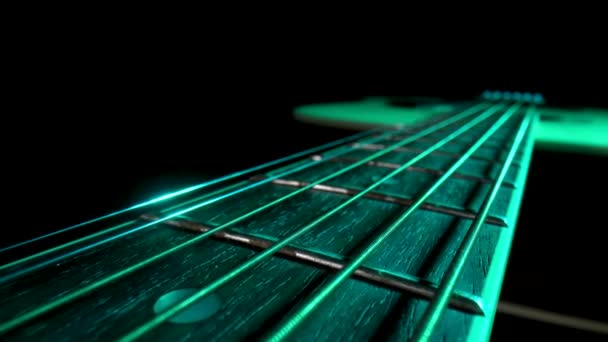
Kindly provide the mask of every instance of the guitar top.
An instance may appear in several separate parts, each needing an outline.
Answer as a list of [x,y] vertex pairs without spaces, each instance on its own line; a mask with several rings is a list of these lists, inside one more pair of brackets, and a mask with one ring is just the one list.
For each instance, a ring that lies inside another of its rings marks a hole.
[[[533,101],[481,101],[435,105],[411,109],[393,108],[380,98],[360,103],[310,106],[298,109],[300,117],[310,120],[341,121],[383,127],[157,198],[42,237],[0,249],[0,287],[1,291],[0,332],[3,340],[149,340],[170,341],[193,340],[213,341],[238,340],[421,340],[478,341],[489,340],[535,139],[551,144],[569,144],[564,134],[554,136],[549,125],[538,121],[544,110]],[[587,146],[605,144],[605,137],[588,138],[581,143]]]
[[[453,110],[457,104],[434,98],[416,97],[401,98],[393,97],[370,97],[359,101],[336,103],[313,104],[302,106],[296,109],[296,118],[303,121],[332,126],[358,128],[405,126],[430,119],[447,111]],[[608,154],[608,110],[604,108],[583,107],[579,108],[562,108],[542,105],[538,107],[539,117],[539,122],[535,130],[535,147],[559,151],[570,151],[579,153]],[[524,98],[543,104],[544,100],[540,94],[501,92],[485,92],[482,96],[485,100],[495,101],[503,99]]]

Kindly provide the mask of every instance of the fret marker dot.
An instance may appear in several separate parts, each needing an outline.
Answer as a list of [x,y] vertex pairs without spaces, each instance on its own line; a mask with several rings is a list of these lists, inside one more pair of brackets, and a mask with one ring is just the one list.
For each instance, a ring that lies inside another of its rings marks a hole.
[[[219,297],[214,294],[209,294],[170,318],[168,321],[174,323],[181,324],[194,323],[209,318],[221,308],[222,304]],[[187,288],[169,292],[160,297],[156,302],[154,306],[154,312],[158,315],[198,292],[201,289]]]

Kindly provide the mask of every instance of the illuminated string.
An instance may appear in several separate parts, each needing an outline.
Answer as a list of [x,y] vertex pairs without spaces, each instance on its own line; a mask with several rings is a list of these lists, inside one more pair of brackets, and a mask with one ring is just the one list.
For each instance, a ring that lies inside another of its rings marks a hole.
[[[27,262],[59,251],[64,249],[87,241],[106,234],[113,232],[137,222],[137,220],[133,220],[126,222],[81,238],[63,244],[40,252],[8,263],[4,265],[0,266],[0,271],[22,264]],[[167,212],[181,206],[210,197],[219,193],[224,192],[247,183],[248,182],[241,182],[204,195],[191,200],[163,210],[161,210],[161,214]],[[20,271],[24,274],[31,271],[26,271],[24,269]],[[38,267],[34,269],[41,268]]]
[[[478,112],[480,108],[487,107],[486,103],[481,103],[470,108],[461,113],[423,130],[393,145],[382,151],[377,152],[356,163],[344,168],[306,186],[290,193],[263,206],[245,214],[181,244],[175,246],[165,251],[93,283],[67,294],[60,298],[21,315],[0,325],[0,335],[19,326],[88,294],[110,283],[142,268],[170,254],[180,250],[212,235],[221,230],[250,217],[264,210],[282,202],[319,184],[347,172],[395,149],[434,132],[439,129],[457,122]],[[199,208],[206,204],[205,203],[196,205],[151,222],[136,229],[144,229],[168,219],[178,216]],[[278,174],[266,180],[271,180],[283,175]],[[495,104],[490,110],[500,106]]]
[[[150,227],[156,223],[149,223],[118,234],[56,257],[16,271],[7,275],[0,277],[0,284],[4,283],[47,266],[57,263],[65,259],[125,236]],[[328,159],[322,160],[313,160],[306,164],[299,167],[292,168],[287,171],[267,178],[226,194],[205,201],[187,209],[160,219],[160,222],[166,219],[180,215],[216,202],[273,181],[273,180],[308,168],[327,161]],[[77,243],[73,241],[12,262],[1,267],[0,270],[8,268],[47,254],[58,251]],[[89,236],[78,239],[78,243],[89,240],[100,235],[117,230],[115,226]],[[393,133],[386,133],[381,136],[362,144],[366,144],[383,139],[387,136],[389,136]],[[353,149],[348,148],[336,153],[333,157],[339,156],[349,152]],[[215,193],[224,192],[225,188],[216,191]],[[204,195],[200,197],[209,197],[209,195]],[[227,188],[232,188],[232,185]]]
[[434,299],[427,308],[424,314],[416,328],[413,335],[413,340],[418,341],[428,341],[430,338],[445,309],[451,295],[454,290],[457,281],[479,233],[485,219],[488,214],[491,207],[511,164],[529,126],[533,119],[534,108],[531,108],[522,122],[514,139],[512,146],[499,174],[494,183],[491,190],[486,197],[483,203],[479,213],[469,228],[439,286]]
[[292,160],[330,148],[357,140],[377,133],[380,129],[375,129],[356,134],[349,137],[344,138],[313,148],[303,151],[272,161],[240,171],[215,179],[196,185],[192,186],[167,194],[158,197],[109,214],[58,230],[48,234],[44,235],[6,247],[0,248],[1,253],[66,232],[128,212],[186,194],[206,187],[239,177]]
[[[95,233],[40,252],[8,263],[4,265],[0,266],[0,271],[7,269],[32,260],[61,250],[66,248],[92,239],[99,236],[107,234],[129,225],[136,221],[130,221]],[[184,202],[179,203],[170,207],[161,210],[161,213],[165,213],[174,209],[185,206],[187,204],[196,202],[215,194],[227,191],[247,183],[246,181],[237,183],[215,191]],[[318,161],[304,160],[276,169],[267,174],[272,175],[286,169],[294,168],[293,172],[300,171],[311,166],[317,165]],[[370,144],[381,140],[391,135],[398,134],[401,130],[395,132],[387,133],[363,143],[361,144]],[[351,149],[340,151],[329,158],[332,159],[351,151]],[[295,169],[299,162],[303,164],[309,162],[308,166],[299,169]],[[46,265],[44,265],[28,270],[22,270],[20,275],[27,273]],[[51,236],[52,235],[37,237],[38,240]],[[262,185],[268,182],[258,182],[257,185]],[[20,244],[25,244],[35,241],[31,240]],[[332,144],[339,144],[339,140]],[[9,248],[19,247],[15,245]],[[290,174],[286,172],[283,176]],[[4,281],[1,277],[0,283]],[[0,249],[0,252],[4,251]]]
[[416,156],[405,164],[391,172],[373,184],[335,208],[324,214],[315,220],[263,251],[239,266],[186,299],[160,314],[155,317],[126,335],[119,341],[132,341],[140,337],[178,313],[226,283],[262,261],[270,257],[275,253],[293,241],[347,206],[356,201],[386,181],[409,167],[458,136],[495,114],[499,107],[494,106],[483,114],[465,124],[458,129]]
[[[0,266],[0,271],[32,260],[66,248],[92,239],[99,236],[115,231],[125,226],[125,224],[121,224],[78,239],[40,252],[14,261]],[[79,253],[83,252],[99,245],[111,241],[119,235],[82,248],[78,250],[32,266],[28,268],[25,268],[4,277],[0,277],[0,283],[2,283],[31,272]],[[303,170],[352,151],[351,147],[345,150],[343,145],[343,149],[334,155],[329,158],[319,161],[315,160],[311,161],[307,159],[301,162],[309,162],[299,167],[292,165],[285,166],[275,171],[288,169],[292,167],[288,172],[281,173],[279,177],[285,176]],[[164,213],[176,208],[181,207],[188,203],[192,203],[211,196],[248,183],[249,182],[240,182],[190,200],[175,205],[160,212]],[[225,195],[222,199],[229,197],[250,189],[270,182],[278,176],[274,176],[268,179],[253,183],[248,187]],[[393,134],[397,134],[396,131],[391,133],[385,133],[380,136],[365,142],[361,142],[361,144],[370,144],[383,139]],[[131,231],[125,232],[121,237],[137,231],[142,227],[138,227]],[[216,202],[207,202],[200,207]]]
[[273,342],[283,340],[300,324],[335,290],[364,262],[366,258],[378,248],[393,232],[397,230],[402,223],[429,197],[465,162],[471,157],[476,150],[519,109],[519,105],[515,105],[502,115],[460,158],[433,184],[398,218],[365,248],[360,254],[355,257],[353,261],[346,266],[325,286],[314,296],[303,304],[281,325],[269,336],[268,340]]

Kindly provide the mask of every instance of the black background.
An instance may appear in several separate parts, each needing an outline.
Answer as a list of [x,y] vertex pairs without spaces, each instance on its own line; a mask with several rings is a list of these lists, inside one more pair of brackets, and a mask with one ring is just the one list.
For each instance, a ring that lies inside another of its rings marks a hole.
[[[306,103],[350,100],[369,95],[427,95],[456,100],[473,98],[486,89],[498,89],[542,92],[552,106],[606,106],[606,68],[599,44],[542,45],[500,41],[486,46],[487,41],[476,37],[468,44],[463,42],[415,44],[395,39],[375,45],[362,44],[359,36],[348,42],[344,36],[330,38],[320,46],[315,41],[283,39],[263,44],[256,35],[238,40],[203,37],[184,39],[149,37],[140,34],[104,39],[102,34],[71,37],[39,30],[15,48],[10,87],[11,107],[6,107],[3,128],[7,197],[11,204],[8,216],[18,219],[18,230],[4,226],[5,242],[49,231],[115,210],[164,192],[273,159],[344,136],[352,132],[306,125],[292,120],[292,107]],[[607,304],[602,269],[606,251],[602,247],[605,226],[600,190],[605,189],[605,157],[535,151],[503,297],[511,301],[607,321],[602,309]],[[496,322],[495,338],[525,331],[563,336],[574,332],[499,315]]]

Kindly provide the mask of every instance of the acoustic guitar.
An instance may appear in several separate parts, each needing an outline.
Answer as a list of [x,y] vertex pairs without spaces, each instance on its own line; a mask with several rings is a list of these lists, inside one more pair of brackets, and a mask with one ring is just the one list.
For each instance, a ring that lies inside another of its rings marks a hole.
[[[66,340],[152,340],[167,341],[298,340],[323,341],[340,340],[487,341],[490,337],[534,147],[602,154],[608,153],[608,114],[600,109],[573,110],[546,107],[540,94],[487,91],[477,100],[447,103],[430,99],[371,98],[355,102],[307,105],[295,109],[296,119],[317,124],[362,129],[355,135],[180,190],[39,237],[1,248],[0,285],[1,290],[0,331],[3,340],[61,341]],[[595,325],[595,330],[605,333],[605,325]]]

